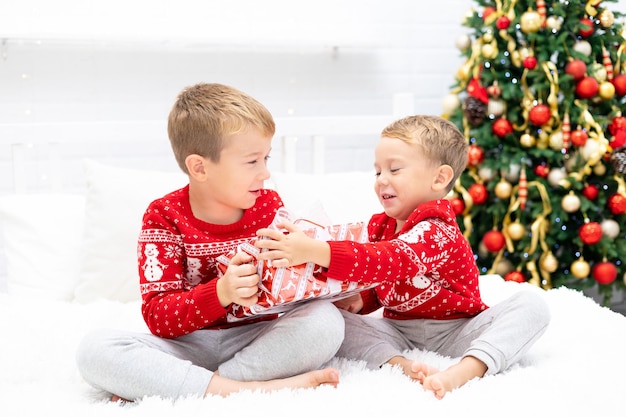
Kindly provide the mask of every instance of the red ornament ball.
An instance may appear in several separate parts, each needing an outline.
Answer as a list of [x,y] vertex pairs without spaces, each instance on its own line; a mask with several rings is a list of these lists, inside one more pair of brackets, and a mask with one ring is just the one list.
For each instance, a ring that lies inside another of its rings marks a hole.
[[505,281],[511,281],[521,283],[526,282],[526,279],[523,273],[519,271],[512,271],[508,273],[504,276]]
[[491,230],[484,234],[482,241],[488,251],[493,252],[498,252],[504,247],[505,243],[505,239],[504,234],[497,230]]
[[468,155],[468,165],[473,166],[477,166],[479,165],[483,162],[485,154],[484,150],[479,146],[474,144],[469,146]]
[[570,136],[570,140],[573,145],[578,146],[584,146],[588,138],[588,137],[587,133],[583,130],[582,129],[578,129],[571,132]]
[[620,130],[614,134],[609,143],[612,149],[617,149],[625,145],[626,145],[626,130]]
[[486,202],[488,197],[488,191],[485,185],[478,183],[474,183],[469,187],[468,192],[473,200],[474,204],[482,204]]
[[495,12],[496,12],[496,9],[494,7],[488,6],[483,9],[483,11],[482,16],[484,21],[487,20],[488,17]]
[[597,186],[593,185],[587,185],[583,188],[582,193],[588,200],[592,201],[596,199],[599,193],[599,190]]
[[573,80],[579,80],[583,78],[586,72],[586,64],[581,60],[575,59],[568,62],[565,67],[565,72],[570,75],[575,79]]
[[612,82],[615,88],[615,95],[619,97],[626,95],[626,74],[620,74],[616,76],[615,76],[611,82]]
[[509,18],[506,16],[500,16],[496,21],[496,27],[500,30],[504,30],[509,28],[511,22]]
[[602,230],[601,225],[597,222],[590,222],[583,225],[579,230],[579,237],[581,238],[582,242],[588,245],[592,245],[597,243],[601,240],[602,236]]
[[550,108],[544,104],[538,104],[531,109],[529,113],[529,119],[534,125],[538,126],[542,126],[550,120],[551,114]]
[[453,197],[455,198],[450,199],[450,204],[456,216],[461,215],[464,211],[466,207],[464,202],[462,198],[457,197]]
[[620,131],[626,131],[626,117],[620,116],[616,117],[614,117],[611,121],[610,125],[608,127],[609,132],[613,135],[614,135]]
[[610,196],[607,202],[607,205],[610,211],[615,215],[623,214],[626,213],[626,197],[617,193]]
[[513,127],[510,121],[504,118],[498,118],[492,126],[492,130],[494,134],[498,136],[499,138],[503,138],[507,135],[513,132]]
[[606,285],[613,283],[617,277],[618,272],[616,267],[613,263],[606,261],[602,261],[594,265],[592,269],[592,276],[599,284]]
[[534,169],[535,174],[540,177],[545,178],[547,178],[551,169],[548,166],[544,164],[539,164],[541,165],[537,165]]
[[533,56],[527,56],[527,57],[523,59],[523,64],[524,68],[531,70],[535,69],[537,65],[537,58]]
[[584,18],[580,20],[580,22],[581,26],[579,30],[579,34],[583,37],[587,37],[591,36],[594,32],[594,24],[592,20],[588,18]]
[[596,79],[590,76],[586,76],[579,81],[576,85],[575,89],[577,97],[584,99],[588,99],[596,96],[599,90],[599,85]]

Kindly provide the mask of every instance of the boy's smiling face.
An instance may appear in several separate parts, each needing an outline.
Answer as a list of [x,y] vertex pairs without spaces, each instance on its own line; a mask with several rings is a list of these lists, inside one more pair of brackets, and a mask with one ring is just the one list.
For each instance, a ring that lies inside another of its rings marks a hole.
[[400,139],[381,137],[375,149],[375,167],[376,175],[375,190],[379,200],[387,215],[399,221],[404,222],[419,204],[445,197],[446,192],[441,189],[441,171],[442,167],[450,167],[428,159],[419,145],[409,144]]

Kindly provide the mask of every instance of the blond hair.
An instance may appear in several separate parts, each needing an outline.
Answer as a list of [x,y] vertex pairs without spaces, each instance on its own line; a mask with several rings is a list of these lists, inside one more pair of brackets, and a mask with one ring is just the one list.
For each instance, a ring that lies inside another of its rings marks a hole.
[[428,115],[415,115],[396,120],[383,129],[380,136],[401,140],[407,143],[420,146],[425,156],[437,164],[451,166],[454,172],[454,176],[448,187],[448,192],[452,189],[456,181],[467,166],[468,150],[469,146],[465,137],[453,123],[441,117]]
[[250,96],[234,88],[225,85],[213,83],[200,83],[186,88],[181,91],[169,114],[167,127],[169,138],[174,155],[179,166],[184,172],[188,173],[184,160],[191,154],[197,154],[206,157],[215,162],[219,162],[221,152],[225,145],[225,140],[230,136],[240,133],[244,133],[250,128],[257,128],[264,136],[271,137],[275,134],[275,123],[271,114],[266,107]]

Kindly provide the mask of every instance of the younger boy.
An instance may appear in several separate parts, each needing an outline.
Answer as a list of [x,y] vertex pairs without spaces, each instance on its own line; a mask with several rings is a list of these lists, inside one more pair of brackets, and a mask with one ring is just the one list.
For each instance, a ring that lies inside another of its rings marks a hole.
[[[282,223],[288,235],[267,229],[258,230],[258,234],[272,239],[258,239],[256,246],[272,250],[261,253],[261,258],[271,260],[276,267],[312,262],[327,268],[327,275],[351,280],[381,282],[375,289],[337,303],[345,312],[347,334],[337,356],[366,361],[372,369],[387,364],[401,366],[406,375],[419,381],[438,398],[474,378],[503,371],[520,359],[544,332],[549,322],[549,311],[543,299],[533,292],[520,292],[490,309],[481,299],[479,289],[479,274],[471,248],[459,229],[455,215],[446,196],[466,166],[468,145],[460,131],[450,121],[434,116],[410,116],[394,122],[385,128],[375,149],[376,192],[385,212],[372,216],[368,225],[370,243],[361,244],[347,241],[322,241],[310,239],[290,223]],[[461,358],[459,362],[441,372],[423,363],[407,359],[401,352],[416,348],[439,352],[443,355]],[[384,306],[383,319],[362,316]]]
[[256,229],[269,226],[283,203],[276,192],[262,188],[269,176],[267,166],[275,124],[270,112],[255,99],[233,88],[218,84],[197,84],[181,92],[169,115],[168,132],[173,152],[180,167],[188,176],[190,184],[151,203],[145,212],[138,245],[138,260],[143,317],[152,335],[111,330],[94,332],[85,337],[77,352],[78,367],[84,379],[93,386],[112,394],[114,399],[136,400],[146,396],[177,398],[183,396],[225,395],[244,389],[270,390],[291,387],[314,387],[324,384],[337,385],[339,376],[335,369],[321,367],[335,355],[344,337],[344,320],[338,309],[329,302],[316,301],[305,304],[279,317],[275,315],[244,321],[229,321],[228,312],[232,302],[248,307],[256,302],[259,278],[250,256],[243,253],[235,255],[223,276],[218,275],[216,258],[255,237]]

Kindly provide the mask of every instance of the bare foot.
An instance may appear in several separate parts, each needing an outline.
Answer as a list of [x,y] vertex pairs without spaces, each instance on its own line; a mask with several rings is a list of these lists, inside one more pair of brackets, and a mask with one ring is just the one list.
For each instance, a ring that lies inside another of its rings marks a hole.
[[312,388],[324,385],[329,385],[336,387],[339,382],[339,372],[331,367],[319,370],[315,370],[287,378],[264,381],[249,381],[245,382],[237,381],[222,377],[216,372],[208,385],[205,395],[211,394],[225,396],[238,391],[249,390],[272,391],[287,388]]
[[426,377],[434,374],[440,371],[436,368],[432,367],[422,362],[411,360],[401,356],[397,356],[390,359],[387,363],[391,365],[400,366],[404,374],[414,380],[416,380],[422,383]]
[[133,401],[128,400],[117,395],[113,394],[111,397],[111,401],[119,404],[123,406],[124,405]]
[[425,389],[433,392],[436,398],[441,399],[449,392],[460,387],[472,379],[484,376],[487,370],[486,364],[473,357],[469,356],[461,359],[459,363],[451,366],[443,371],[429,375],[423,380],[422,384]]

